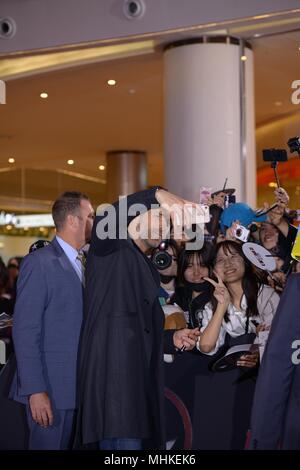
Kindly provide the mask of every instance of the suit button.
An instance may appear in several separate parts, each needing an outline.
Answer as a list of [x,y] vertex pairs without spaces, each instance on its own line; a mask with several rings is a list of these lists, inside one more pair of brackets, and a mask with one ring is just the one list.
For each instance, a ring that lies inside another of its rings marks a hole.
[[151,331],[147,328],[145,328],[144,331],[149,334],[150,332]]
[[148,299],[144,299],[144,301],[148,306],[150,303]]

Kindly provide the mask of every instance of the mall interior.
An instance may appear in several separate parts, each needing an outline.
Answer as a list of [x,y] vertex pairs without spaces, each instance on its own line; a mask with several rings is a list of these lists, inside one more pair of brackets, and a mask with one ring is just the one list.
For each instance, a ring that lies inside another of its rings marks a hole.
[[[278,170],[281,185],[288,191],[293,209],[300,208],[300,169],[297,152],[291,154],[286,141],[300,134],[299,114],[300,110],[299,78],[300,32],[300,1],[248,1],[147,0],[132,2],[124,1],[43,0],[37,1],[0,0],[0,74],[2,94],[0,109],[0,255],[5,261],[14,256],[24,256],[35,239],[52,239],[54,232],[50,214],[53,200],[65,190],[76,189],[89,195],[95,208],[103,202],[110,202],[122,195],[155,185],[161,185],[183,197],[198,201],[201,187],[221,189],[227,177],[227,187],[236,189],[237,200],[247,202],[253,207],[262,207],[264,201],[271,202],[276,184],[270,163],[263,161],[263,149],[287,149],[288,161],[279,163]],[[19,219],[15,217],[38,215],[49,216]]]
[[[57,387],[61,408],[57,405],[59,433],[68,435],[68,446],[46,439],[49,449],[69,449],[73,416],[80,378],[84,398],[86,389],[99,379],[99,390],[109,385],[118,398],[101,404],[99,398],[82,400],[81,410],[92,403],[100,414],[112,411],[118,426],[120,421],[112,402],[130,413],[125,425],[141,427],[141,436],[124,435],[141,443],[148,421],[155,420],[165,399],[167,449],[248,449],[250,418],[258,370],[268,379],[262,359],[271,324],[277,308],[292,288],[290,299],[298,299],[300,263],[300,161],[300,0],[0,0],[0,273],[0,450],[40,449],[40,442],[34,447],[30,439],[50,424],[53,415],[43,415],[43,403],[36,408],[30,400],[47,396],[48,412]],[[150,263],[159,244],[151,252],[130,246],[143,276],[130,271],[123,258],[120,269],[111,270],[114,249],[104,255],[92,245],[87,257],[82,246],[56,236],[52,211],[53,203],[67,190],[87,194],[70,214],[91,224],[98,207],[146,189],[162,205],[169,192],[197,204],[210,201],[217,209],[206,224],[208,243],[190,259],[183,243],[168,239],[164,248],[174,272],[165,275]],[[247,204],[247,227],[255,226],[245,239],[237,237],[236,216],[219,228],[219,218],[234,202]],[[285,335],[275,352],[285,345],[285,337],[300,344],[297,301],[291,301],[286,313],[288,320],[279,329]],[[298,387],[287,422],[298,432],[296,445],[291,431],[282,448],[300,449],[300,425],[292,420],[299,412],[299,382],[289,374],[291,389]],[[269,434],[282,428],[271,423],[266,432],[261,420],[270,401],[268,397],[254,415],[263,435],[260,448],[277,448],[277,434],[270,445]],[[290,366],[290,344],[280,373],[275,372],[270,394],[287,390],[285,372]],[[96,312],[94,324],[83,324],[93,340],[81,343],[81,317],[91,303]],[[230,290],[230,277],[238,268],[226,269],[228,263],[244,263],[235,282],[239,296]],[[167,329],[173,330],[171,353],[164,353],[160,341]],[[226,353],[237,345],[227,338],[247,342],[230,363]],[[120,437],[100,431],[96,438],[82,442],[88,445]],[[208,348],[200,342],[214,329],[217,309],[219,317],[218,330]],[[28,252],[40,240],[52,241],[51,245],[24,259]],[[119,302],[121,308],[110,317],[101,302]],[[77,354],[96,353],[81,363],[84,374],[77,373]],[[195,281],[186,274],[193,267],[207,270]],[[256,251],[253,256],[241,248],[250,236]],[[23,396],[10,398],[14,386],[18,390],[23,369]],[[275,207],[259,222],[256,212],[275,203]],[[129,384],[128,404],[115,383]],[[273,411],[269,412],[270,424],[280,407],[275,395]],[[226,346],[225,365],[214,357]],[[218,262],[225,277],[213,280]],[[94,420],[93,408],[87,408],[92,429]],[[150,383],[149,391],[159,389],[160,399],[145,390]],[[216,221],[215,232],[207,229],[212,219]],[[145,411],[146,420],[140,419],[137,407]],[[102,325],[114,325],[104,336]],[[85,274],[99,265],[94,277]],[[227,375],[215,374],[228,365]],[[98,320],[103,313],[105,318],[97,331]],[[56,248],[60,262],[52,262]],[[90,200],[89,214],[81,217]],[[145,363],[151,371],[143,376]],[[107,364],[102,358],[112,352]],[[108,421],[98,419],[99,428]],[[142,354],[136,354],[140,340]],[[126,378],[133,369],[132,382]],[[109,345],[102,355],[100,347]]]

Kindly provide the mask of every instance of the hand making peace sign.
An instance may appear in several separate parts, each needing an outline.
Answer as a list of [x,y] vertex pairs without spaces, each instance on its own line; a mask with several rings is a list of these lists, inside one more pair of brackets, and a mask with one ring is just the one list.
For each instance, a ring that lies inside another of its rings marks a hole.
[[214,292],[214,296],[220,305],[221,304],[227,311],[227,308],[230,302],[230,295],[226,287],[221,278],[218,274],[214,272],[218,280],[218,282],[217,282],[210,278],[206,277],[204,277],[204,279],[212,284],[215,288]]

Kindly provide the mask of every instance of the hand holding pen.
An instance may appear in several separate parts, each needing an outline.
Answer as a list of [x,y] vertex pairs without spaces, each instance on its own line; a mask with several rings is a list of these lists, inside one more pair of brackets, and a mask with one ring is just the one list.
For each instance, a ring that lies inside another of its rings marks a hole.
[[191,350],[195,347],[197,340],[200,335],[200,333],[199,328],[189,329],[187,328],[179,330],[176,330],[173,336],[173,341],[175,348],[181,352],[187,350],[187,351]]

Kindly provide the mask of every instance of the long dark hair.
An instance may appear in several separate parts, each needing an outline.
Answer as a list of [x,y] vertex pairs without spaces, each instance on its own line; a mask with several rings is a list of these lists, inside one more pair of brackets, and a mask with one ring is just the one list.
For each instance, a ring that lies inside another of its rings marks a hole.
[[212,244],[206,241],[203,246],[200,250],[183,250],[180,254],[178,262],[178,278],[179,286],[184,286],[186,282],[184,276],[184,274],[189,264],[191,264],[195,255],[197,257],[200,265],[209,268],[210,272],[212,267],[213,261],[213,256],[214,252]]
[[[245,256],[242,249],[242,245],[234,241],[226,240],[221,242],[216,245],[215,250],[213,261],[213,267],[215,267],[217,255],[222,247],[225,255],[232,254],[236,253],[243,259],[245,267],[245,272],[242,280],[242,284],[243,292],[246,298],[247,304],[246,315],[247,319],[246,328],[246,332],[248,332],[249,320],[250,316],[259,316],[257,305],[257,299],[259,290],[261,283],[258,278],[254,272],[253,267],[249,260]],[[213,312],[215,312],[217,305],[217,300],[213,296],[212,301]],[[227,311],[223,319],[227,322],[229,320]],[[225,286],[227,281],[224,281]]]

